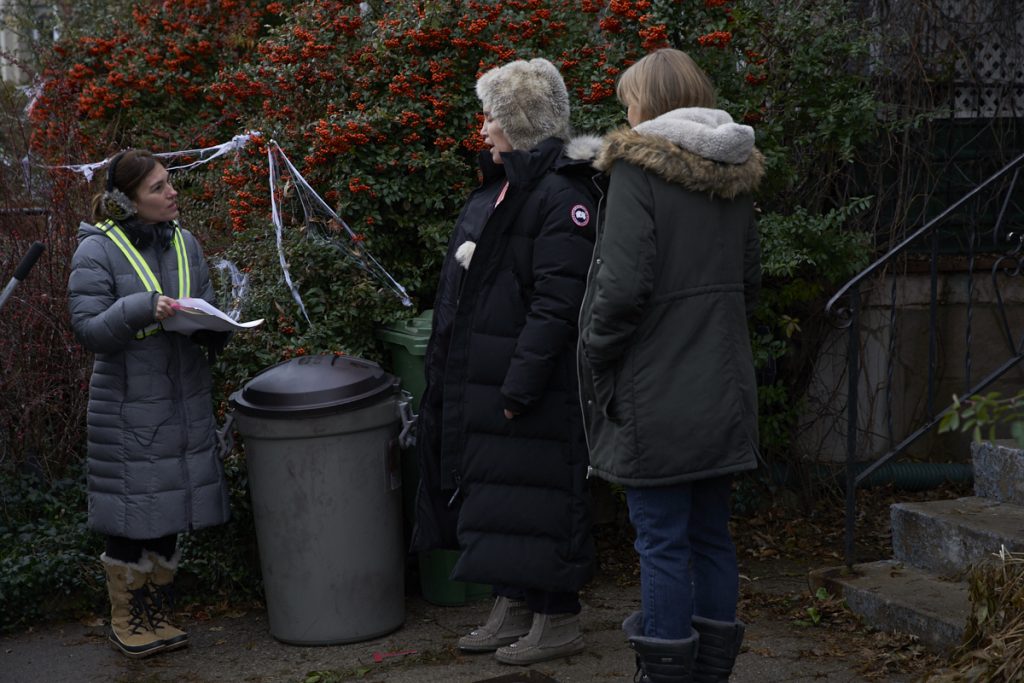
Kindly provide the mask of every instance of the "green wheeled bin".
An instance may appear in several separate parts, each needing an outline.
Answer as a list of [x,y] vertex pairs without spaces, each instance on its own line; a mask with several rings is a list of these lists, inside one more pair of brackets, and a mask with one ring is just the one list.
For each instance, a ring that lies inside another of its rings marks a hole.
[[[403,389],[411,395],[413,410],[418,411],[425,384],[424,359],[431,331],[433,310],[428,310],[415,317],[380,329],[377,335],[389,348],[393,373],[400,378]],[[447,606],[464,604],[471,601],[491,597],[491,586],[450,580],[450,575],[459,556],[457,551],[435,550],[419,553],[418,564],[421,590],[424,598],[434,604]],[[407,530],[412,528],[415,507],[415,497],[419,479],[418,465],[412,448],[402,452],[403,499]]]

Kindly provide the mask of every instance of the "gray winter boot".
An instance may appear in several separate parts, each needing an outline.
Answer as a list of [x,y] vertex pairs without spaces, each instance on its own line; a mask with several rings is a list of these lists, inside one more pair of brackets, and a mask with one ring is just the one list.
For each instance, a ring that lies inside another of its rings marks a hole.
[[728,683],[745,631],[745,625],[737,620],[733,622],[722,622],[695,616],[693,620],[693,627],[700,636],[700,643],[697,654],[695,671],[693,679],[694,683]]
[[529,632],[532,620],[532,612],[525,606],[525,601],[515,600],[500,596],[496,600],[485,624],[459,639],[458,646],[461,650],[468,652],[492,652],[502,646],[513,643]]
[[637,683],[690,683],[694,681],[695,659],[698,650],[699,636],[695,631],[689,638],[678,640],[660,639],[643,635],[643,612],[635,612],[624,621],[622,627],[628,637],[630,646],[636,653],[637,670],[634,679]]
[[529,633],[510,645],[499,648],[494,655],[500,663],[516,665],[529,665],[540,662],[574,655],[583,651],[584,645],[578,614],[534,614]]

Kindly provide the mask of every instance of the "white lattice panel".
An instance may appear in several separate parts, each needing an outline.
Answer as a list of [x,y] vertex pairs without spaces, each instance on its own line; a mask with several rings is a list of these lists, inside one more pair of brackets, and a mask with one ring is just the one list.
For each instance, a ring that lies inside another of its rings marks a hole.
[[871,0],[882,34],[904,33],[905,43],[915,46],[908,52],[891,52],[892,66],[908,68],[911,62],[935,66],[935,73],[940,79],[950,64],[954,68],[956,85],[953,106],[957,118],[1024,117],[1024,0]]
[[951,34],[951,42],[960,54],[956,62],[956,76],[958,84],[954,97],[954,112],[957,117],[991,117],[1024,116],[1024,8],[1018,0],[939,0],[937,8]]

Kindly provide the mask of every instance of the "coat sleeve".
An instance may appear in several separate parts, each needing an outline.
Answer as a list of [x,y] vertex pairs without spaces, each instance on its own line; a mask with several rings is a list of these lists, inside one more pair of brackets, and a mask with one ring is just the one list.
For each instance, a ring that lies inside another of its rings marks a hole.
[[548,200],[540,229],[532,245],[533,289],[525,324],[518,336],[515,349],[501,389],[507,409],[523,413],[539,400],[558,361],[575,342],[579,311],[586,285],[586,277],[593,249],[595,212],[592,198],[579,188],[569,185],[554,192]]
[[117,298],[113,269],[101,240],[108,239],[101,236],[91,236],[82,241],[73,258],[68,288],[72,328],[77,338],[86,349],[95,353],[107,353],[122,350],[132,341],[136,332],[155,321],[156,292],[141,291]]
[[762,274],[761,261],[761,252],[756,218],[752,215],[748,224],[744,257],[744,291],[746,314],[748,318],[753,316],[760,294]]
[[582,332],[582,349],[588,363],[595,369],[606,367],[618,360],[629,345],[653,289],[656,252],[656,240],[653,211],[653,196],[647,176],[640,168],[618,160],[611,170],[605,221],[603,225],[589,310],[585,312],[587,322]]

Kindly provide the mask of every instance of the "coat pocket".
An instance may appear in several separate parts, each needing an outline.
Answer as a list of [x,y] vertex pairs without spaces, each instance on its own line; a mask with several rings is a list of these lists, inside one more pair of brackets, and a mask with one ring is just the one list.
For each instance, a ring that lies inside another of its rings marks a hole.
[[595,369],[592,374],[595,402],[600,413],[607,419],[613,422],[618,422],[615,407],[615,375],[614,368],[610,368]]

